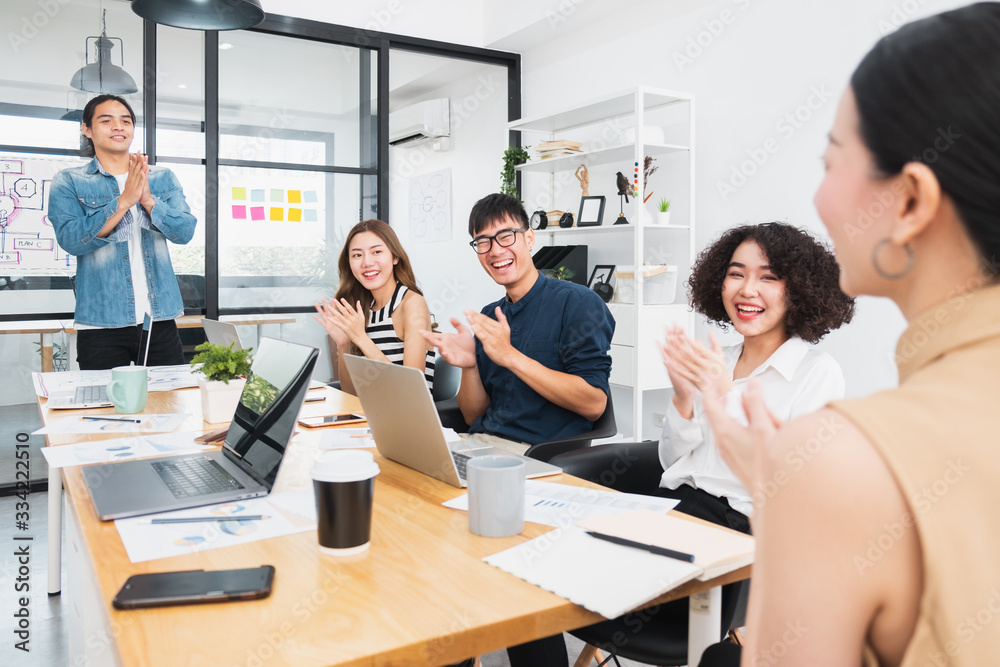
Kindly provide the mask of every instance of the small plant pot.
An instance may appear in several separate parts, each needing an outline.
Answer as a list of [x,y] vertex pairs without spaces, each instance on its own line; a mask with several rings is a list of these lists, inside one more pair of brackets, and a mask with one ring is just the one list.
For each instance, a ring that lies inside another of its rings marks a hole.
[[234,414],[246,382],[245,378],[230,380],[228,384],[220,381],[210,381],[203,377],[199,377],[197,381],[200,390],[203,418],[208,423],[221,423],[231,421]]
[[660,212],[658,211],[656,215],[656,224],[660,226],[668,226],[670,223],[670,212]]

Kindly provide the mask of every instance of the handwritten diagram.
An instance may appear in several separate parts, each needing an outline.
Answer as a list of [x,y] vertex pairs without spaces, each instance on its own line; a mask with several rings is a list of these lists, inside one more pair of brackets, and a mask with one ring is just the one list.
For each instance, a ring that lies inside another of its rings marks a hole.
[[48,200],[53,176],[60,170],[86,163],[82,159],[25,155],[0,155],[0,175],[2,182],[0,193],[0,274],[15,275],[74,275],[76,270],[75,258],[67,254],[58,246],[52,226],[47,218]]

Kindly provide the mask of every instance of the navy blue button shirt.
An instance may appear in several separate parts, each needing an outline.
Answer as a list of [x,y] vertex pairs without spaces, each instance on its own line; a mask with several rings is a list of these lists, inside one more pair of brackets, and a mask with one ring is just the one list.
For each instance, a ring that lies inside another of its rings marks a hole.
[[[506,297],[483,308],[482,313],[496,320],[494,309],[500,307],[511,329],[511,342],[514,348],[548,368],[579,377],[608,394],[611,359],[609,353],[615,322],[608,308],[596,293],[579,284],[548,278],[540,275],[526,295],[515,303],[509,302]],[[487,411],[471,425],[470,431],[495,433],[507,438],[532,444],[583,433],[592,429],[592,422],[576,413],[551,403],[534,391],[511,371],[496,364],[486,355],[480,342],[476,338],[476,355],[479,374],[490,401]]]

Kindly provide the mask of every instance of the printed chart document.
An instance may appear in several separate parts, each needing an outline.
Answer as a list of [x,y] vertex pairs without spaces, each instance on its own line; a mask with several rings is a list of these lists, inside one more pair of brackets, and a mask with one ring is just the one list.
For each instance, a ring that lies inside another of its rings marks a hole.
[[[608,491],[535,480],[526,480],[525,521],[558,527],[565,527],[586,517],[620,513],[624,511],[644,509],[663,514],[674,508],[678,504],[678,500],[642,495]],[[468,512],[468,494],[463,494],[442,504],[447,507]]]
[[[560,528],[510,549],[484,558],[485,562],[609,618],[615,618],[652,600],[692,579],[707,580],[752,563],[754,550],[754,538],[729,530],[647,510],[638,510],[614,515],[590,516],[567,528]],[[643,549],[613,543],[588,535],[586,530],[695,555],[693,563],[653,553]]]
[[125,434],[158,433],[170,432],[179,427],[190,415],[181,413],[163,414],[140,413],[131,415],[91,415],[82,416],[72,414],[61,418],[36,431],[32,434],[105,434],[110,433]]
[[170,434],[120,438],[91,442],[86,442],[49,447],[43,447],[41,451],[49,467],[56,468],[116,461],[155,456],[191,454],[215,448],[211,445],[199,445],[193,440],[198,433],[170,433]]

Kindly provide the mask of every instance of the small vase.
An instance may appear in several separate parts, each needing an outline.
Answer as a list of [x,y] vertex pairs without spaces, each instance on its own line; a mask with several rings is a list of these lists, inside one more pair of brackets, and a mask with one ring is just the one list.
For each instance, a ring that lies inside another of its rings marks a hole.
[[207,423],[221,423],[230,421],[233,417],[247,379],[241,378],[230,380],[228,384],[221,381],[211,381],[199,376],[198,383],[200,390],[203,418]]
[[668,211],[666,212],[657,212],[656,224],[660,226],[668,226],[670,223],[670,212]]

